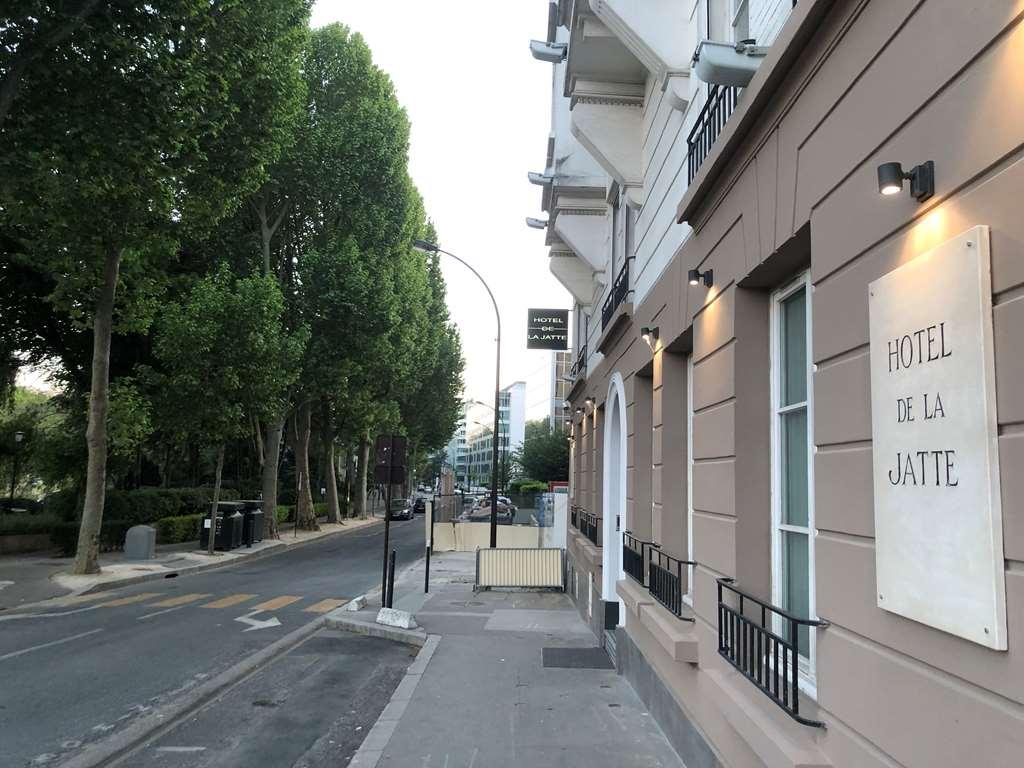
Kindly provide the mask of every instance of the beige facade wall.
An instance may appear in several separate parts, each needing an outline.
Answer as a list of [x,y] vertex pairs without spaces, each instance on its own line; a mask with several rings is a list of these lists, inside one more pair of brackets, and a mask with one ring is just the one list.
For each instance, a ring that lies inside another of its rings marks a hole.
[[[583,391],[602,403],[614,372],[630,382],[628,528],[682,559],[687,555],[686,502],[693,499],[693,625],[681,622],[653,601],[637,606],[635,593],[623,617],[626,632],[724,766],[1015,766],[1024,760],[1024,243],[1024,1],[886,0],[831,2],[801,0],[780,32],[780,46],[798,46],[799,54],[782,59],[754,116],[738,113],[683,202],[694,230],[639,306],[633,308],[629,326],[591,371]],[[867,284],[910,259],[977,224],[991,227],[996,377],[1009,651],[994,651],[877,608],[875,587]],[[824,720],[824,730],[797,724],[718,656],[716,578],[726,575],[763,598],[771,595],[770,293],[805,269],[810,269],[813,352],[814,491],[817,613],[832,624],[817,633],[816,690],[803,693],[807,714]],[[907,166],[930,159],[936,162],[936,195],[922,206],[905,194],[885,199],[877,193],[875,169],[893,159]],[[588,418],[576,426],[578,502],[592,511],[599,508],[602,454]],[[570,557],[600,585],[600,557],[571,532]],[[693,359],[692,489],[687,487],[686,354]],[[715,269],[713,288],[687,286],[685,272],[695,266]],[[641,325],[659,326],[660,346],[654,353],[638,338]],[[693,643],[697,660],[679,660],[686,643]]]

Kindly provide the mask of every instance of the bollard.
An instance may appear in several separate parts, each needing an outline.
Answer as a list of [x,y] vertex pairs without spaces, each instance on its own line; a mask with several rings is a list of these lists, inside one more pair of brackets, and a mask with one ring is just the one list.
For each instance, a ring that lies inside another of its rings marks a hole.
[[425,570],[424,593],[429,594],[429,576],[431,552],[431,547],[428,543],[425,548]]
[[397,551],[396,550],[392,550],[389,557],[388,568],[388,582],[386,607],[391,608],[393,607],[395,566]]

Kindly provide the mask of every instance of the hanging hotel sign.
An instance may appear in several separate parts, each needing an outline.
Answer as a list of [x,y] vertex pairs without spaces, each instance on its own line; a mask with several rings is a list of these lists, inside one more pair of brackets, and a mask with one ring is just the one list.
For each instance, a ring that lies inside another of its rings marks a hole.
[[872,424],[877,604],[884,609],[997,650],[1007,649],[1004,569],[995,392],[989,230],[981,225],[927,252],[869,285]]
[[569,326],[568,321],[568,310],[562,309],[528,309],[527,349],[536,349],[564,351],[568,349]]

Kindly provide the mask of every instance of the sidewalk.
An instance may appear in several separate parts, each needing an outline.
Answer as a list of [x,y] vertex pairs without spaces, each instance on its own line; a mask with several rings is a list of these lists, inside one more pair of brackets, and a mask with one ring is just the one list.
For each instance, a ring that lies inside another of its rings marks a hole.
[[170,574],[181,574],[219,567],[244,559],[263,556],[312,542],[328,536],[354,531],[382,521],[372,517],[365,520],[351,519],[342,524],[320,524],[321,531],[295,531],[286,525],[279,528],[280,539],[267,539],[252,546],[212,555],[194,548],[194,544],[178,544],[157,547],[157,557],[147,561],[126,561],[122,552],[103,553],[100,558],[101,574],[74,577],[68,572],[73,561],[69,558],[56,558],[44,553],[0,557],[0,610],[22,607],[50,600],[59,605],[61,601],[84,594],[166,577]]
[[[404,572],[396,588],[395,607],[413,611],[426,636],[424,648],[350,765],[359,767],[490,768],[505,766],[615,768],[638,766],[682,768],[682,763],[629,684],[619,676],[565,594],[549,592],[473,592],[475,557],[473,553],[446,553],[432,558],[430,595],[423,595],[423,561]],[[378,604],[348,616],[365,621],[376,612]]]

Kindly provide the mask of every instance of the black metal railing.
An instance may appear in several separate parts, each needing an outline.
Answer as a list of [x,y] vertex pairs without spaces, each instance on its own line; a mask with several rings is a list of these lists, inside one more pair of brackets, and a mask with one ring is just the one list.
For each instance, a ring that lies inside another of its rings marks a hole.
[[628,530],[623,533],[623,568],[626,574],[643,586],[646,582],[646,550],[650,547],[658,547],[653,542],[640,540],[634,536]]
[[682,611],[685,578],[683,571],[688,566],[697,565],[693,562],[678,559],[653,546],[648,567],[648,588],[651,595],[660,603],[679,618],[688,621],[693,621],[693,617],[683,616]]
[[570,371],[570,378],[575,381],[586,374],[587,350],[587,346],[584,344],[580,350],[574,363]]
[[602,308],[602,331],[606,328],[614,315],[616,310],[626,298],[629,292],[629,267],[631,259],[627,258],[615,279],[609,295]]
[[601,530],[600,518],[581,509],[579,512],[579,530],[596,546],[600,547],[600,528]]
[[707,99],[687,139],[688,149],[688,183],[691,183],[705,160],[736,106],[741,89],[737,87],[710,85]]
[[573,528],[579,528],[578,519],[578,515],[579,507],[574,505],[570,509],[570,518],[571,524]]
[[829,626],[827,621],[798,618],[780,608],[762,601],[736,587],[733,579],[719,578],[718,583],[718,653],[795,720],[807,726],[823,727],[823,722],[801,717],[798,681],[802,628],[807,628],[808,645],[811,628]]

